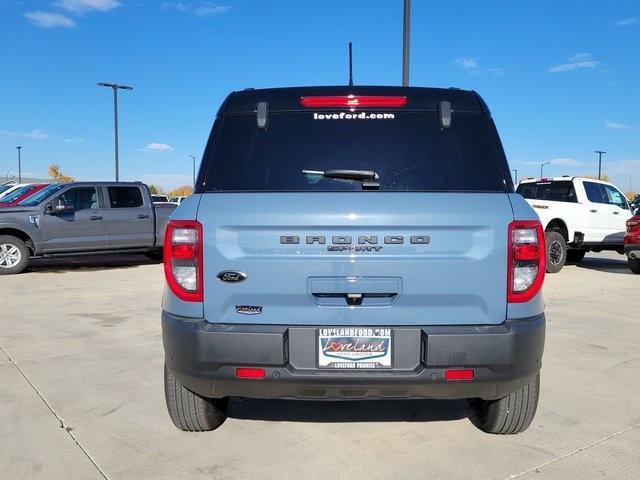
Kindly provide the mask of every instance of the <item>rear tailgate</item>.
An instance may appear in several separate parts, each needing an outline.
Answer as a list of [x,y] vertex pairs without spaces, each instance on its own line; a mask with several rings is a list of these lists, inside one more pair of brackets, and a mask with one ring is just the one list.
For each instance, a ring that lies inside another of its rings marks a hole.
[[[393,325],[498,324],[504,321],[506,312],[507,258],[507,227],[513,216],[507,194],[389,193],[338,193],[207,194],[202,196],[198,217],[204,232],[204,316],[210,322],[334,325]],[[244,272],[248,279],[239,283],[225,283],[215,277],[225,270]],[[238,306],[262,306],[262,314],[247,315],[236,312]],[[360,305],[356,294],[363,294]]]

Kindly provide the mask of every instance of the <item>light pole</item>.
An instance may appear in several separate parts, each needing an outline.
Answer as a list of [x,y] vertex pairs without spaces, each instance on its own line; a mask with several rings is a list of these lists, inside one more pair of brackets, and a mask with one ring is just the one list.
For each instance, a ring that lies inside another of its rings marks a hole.
[[608,153],[604,151],[597,150],[597,151],[593,152],[598,154],[599,165],[598,168],[598,179],[601,179],[601,171],[602,155]]
[[112,83],[106,83],[102,82],[97,84],[99,86],[112,88],[114,96],[114,120],[115,142],[115,181],[118,182],[119,180],[119,157],[118,134],[118,110],[117,93],[119,89],[128,90],[133,90],[133,87],[129,86]]
[[409,77],[410,43],[410,24],[411,0],[404,0],[403,17],[403,58],[402,81],[402,86],[409,86]]
[[540,176],[542,179],[543,175],[543,170],[544,166],[549,165],[552,163],[550,162],[545,162],[541,164],[540,171]]
[[514,174],[514,183],[518,184],[517,183],[518,173],[517,169],[515,169],[513,170]]
[[18,146],[16,147],[18,154],[18,183],[22,183],[21,180],[21,149],[24,147],[20,146]]
[[195,190],[196,180],[196,157],[192,155],[189,155],[193,162],[193,186]]

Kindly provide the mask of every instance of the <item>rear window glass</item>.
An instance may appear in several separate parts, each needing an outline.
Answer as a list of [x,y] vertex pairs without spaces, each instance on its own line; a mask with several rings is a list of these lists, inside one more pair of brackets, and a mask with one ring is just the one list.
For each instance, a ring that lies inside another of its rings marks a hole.
[[136,187],[108,187],[111,208],[128,208],[139,207],[143,205],[143,198],[140,189]]
[[525,183],[521,183],[517,188],[516,192],[528,199],[565,202],[575,203],[577,200],[574,186],[572,181],[565,181],[538,182],[536,183],[531,182]]
[[[478,114],[454,114],[451,128],[441,129],[437,112],[347,112],[321,112],[331,118],[319,118],[319,112],[271,112],[267,129],[257,129],[255,114],[241,114],[229,115],[224,119],[218,143],[214,150],[211,142],[205,154],[204,163],[208,166],[205,191],[362,191],[361,181],[325,178],[317,175],[304,175],[301,170],[321,171],[339,169],[375,171],[380,177],[379,191],[506,191],[496,154],[485,118]],[[361,116],[349,119],[347,115]]]

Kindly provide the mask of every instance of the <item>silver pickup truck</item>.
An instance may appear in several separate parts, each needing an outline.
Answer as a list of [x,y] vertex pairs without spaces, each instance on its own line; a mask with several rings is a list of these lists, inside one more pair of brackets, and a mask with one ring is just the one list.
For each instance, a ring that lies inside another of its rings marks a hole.
[[52,184],[13,207],[0,209],[0,275],[22,273],[32,257],[86,253],[121,252],[141,252],[159,258],[163,243],[166,224],[176,206],[168,204],[154,207],[148,187],[142,183],[77,182],[62,184]]

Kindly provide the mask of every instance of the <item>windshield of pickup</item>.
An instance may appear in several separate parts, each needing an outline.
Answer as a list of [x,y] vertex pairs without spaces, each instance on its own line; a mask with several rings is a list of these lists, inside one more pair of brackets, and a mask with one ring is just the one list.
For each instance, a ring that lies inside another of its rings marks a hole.
[[325,171],[332,170],[363,170],[378,173],[380,183],[378,191],[505,192],[505,184],[485,115],[465,113],[454,114],[450,128],[441,128],[438,112],[427,111],[386,111],[356,111],[319,112],[307,111],[270,112],[268,128],[257,128],[255,114],[235,114],[224,117],[218,141],[210,141],[204,156],[203,165],[207,169],[205,190],[209,192],[322,191],[362,191],[362,182],[346,179],[304,174],[303,170]]
[[35,206],[39,204],[46,199],[58,191],[66,185],[62,184],[51,184],[41,190],[35,194],[29,197],[18,204],[20,206]]

